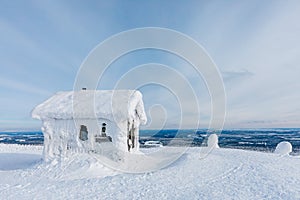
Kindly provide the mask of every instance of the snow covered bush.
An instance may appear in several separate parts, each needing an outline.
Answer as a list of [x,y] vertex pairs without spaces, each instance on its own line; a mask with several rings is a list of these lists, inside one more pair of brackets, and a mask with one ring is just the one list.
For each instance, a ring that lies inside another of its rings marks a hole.
[[292,152],[292,146],[290,142],[284,141],[282,142],[281,142],[278,144],[277,145],[275,150],[274,153],[284,155],[286,155]]
[[219,148],[218,142],[218,138],[217,134],[211,134],[208,138],[207,144],[209,148]]

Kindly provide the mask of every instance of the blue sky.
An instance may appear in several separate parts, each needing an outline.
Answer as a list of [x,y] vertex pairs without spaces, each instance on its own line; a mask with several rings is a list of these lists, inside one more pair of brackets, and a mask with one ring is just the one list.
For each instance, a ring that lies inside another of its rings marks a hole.
[[[40,126],[40,122],[31,119],[30,113],[33,108],[56,92],[64,90],[72,90],[76,74],[83,60],[94,47],[102,41],[114,34],[133,28],[150,27],[161,27],[173,29],[188,35],[193,38],[204,47],[219,68],[223,77],[227,96],[227,113],[225,127],[231,128],[282,127],[300,127],[300,83],[299,79],[300,71],[300,1],[237,1],[117,1],[20,1],[0,0],[0,129],[35,128]],[[200,92],[201,108],[204,124],[208,122],[209,116],[209,98],[201,93],[206,87],[201,83],[193,80],[193,72],[185,69],[190,67],[179,59],[158,51],[149,51],[145,50],[120,59],[111,69],[105,80],[108,84],[103,88],[110,89],[109,80],[117,80],[124,70],[129,70],[134,66],[151,62],[163,63],[182,72]],[[173,127],[178,119],[178,110],[175,99],[169,96],[168,91],[157,86],[144,87],[144,98],[146,109],[159,104],[165,106],[165,110],[159,109],[152,109],[153,125],[162,123],[160,117],[168,115],[167,127]],[[128,66],[120,69],[124,65]]]

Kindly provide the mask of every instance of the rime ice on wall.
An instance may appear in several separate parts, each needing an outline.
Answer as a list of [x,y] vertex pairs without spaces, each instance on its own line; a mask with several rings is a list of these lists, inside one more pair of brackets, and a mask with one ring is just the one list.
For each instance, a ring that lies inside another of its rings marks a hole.
[[[32,112],[32,117],[43,121],[42,130],[44,134],[44,156],[45,160],[50,160],[54,158],[65,157],[68,150],[77,151],[83,151],[104,152],[104,148],[108,143],[104,145],[104,142],[110,142],[113,146],[122,151],[128,151],[130,142],[131,146],[131,151],[137,151],[139,147],[138,141],[140,124],[145,124],[147,119],[144,111],[144,107],[142,99],[142,95],[139,91],[131,90],[109,90],[105,91],[95,90],[82,90],[84,91],[59,92],[35,108]],[[80,138],[80,131],[85,132],[87,139]],[[105,136],[102,136],[103,122],[106,125]],[[81,128],[85,126],[84,130]]]

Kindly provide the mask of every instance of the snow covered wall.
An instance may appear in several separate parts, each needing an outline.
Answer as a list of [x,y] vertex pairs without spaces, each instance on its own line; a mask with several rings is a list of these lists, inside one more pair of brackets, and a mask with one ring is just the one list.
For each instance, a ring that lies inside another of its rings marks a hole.
[[32,112],[32,117],[43,121],[42,129],[44,136],[44,159],[47,161],[55,158],[64,157],[68,151],[88,151],[97,153],[102,152],[110,145],[121,151],[139,151],[139,145],[138,141],[139,135],[139,128],[140,124],[145,124],[147,120],[142,99],[142,95],[139,91],[133,90],[84,90],[80,91],[59,92],[35,108]]

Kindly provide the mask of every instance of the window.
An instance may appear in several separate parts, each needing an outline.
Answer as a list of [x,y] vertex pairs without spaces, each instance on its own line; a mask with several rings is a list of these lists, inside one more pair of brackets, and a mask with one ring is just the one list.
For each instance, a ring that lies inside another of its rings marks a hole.
[[87,127],[83,125],[81,125],[80,128],[79,139],[83,141],[89,140],[88,139],[88,134]]
[[106,137],[106,123],[102,123],[101,135],[102,137]]
[[127,139],[128,151],[129,151],[134,148],[135,148],[135,136],[134,131],[135,133],[134,120],[131,127],[130,128],[130,124],[128,121],[128,132]]

